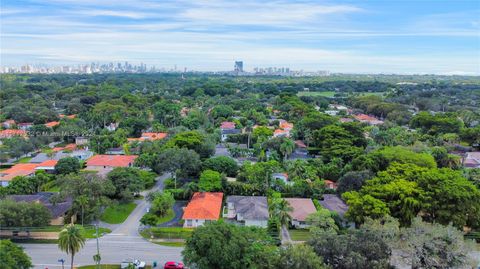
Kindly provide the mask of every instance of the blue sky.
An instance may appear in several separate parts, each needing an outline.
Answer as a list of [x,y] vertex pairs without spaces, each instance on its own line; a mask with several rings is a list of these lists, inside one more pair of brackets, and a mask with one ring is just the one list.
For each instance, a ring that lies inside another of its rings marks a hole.
[[141,62],[167,68],[175,66],[198,70],[232,70],[234,60],[243,60],[246,69],[250,71],[253,67],[286,66],[298,70],[326,70],[349,73],[393,73],[480,74],[480,1],[443,0],[309,1],[269,1],[253,0],[239,1],[211,0],[183,1],[119,0],[1,0],[1,65],[15,65],[44,63],[52,65],[118,61]]

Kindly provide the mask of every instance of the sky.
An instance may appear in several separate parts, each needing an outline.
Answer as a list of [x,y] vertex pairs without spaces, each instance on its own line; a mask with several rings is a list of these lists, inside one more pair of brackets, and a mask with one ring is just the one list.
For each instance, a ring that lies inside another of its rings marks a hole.
[[480,75],[480,0],[366,0],[352,1],[239,0],[235,1],[217,0],[176,1],[159,0],[1,0],[0,21],[0,66],[17,66],[27,64],[42,64],[53,65],[118,62],[144,63],[158,67],[170,68],[176,65],[180,68],[186,67],[191,70],[206,71],[233,70],[234,60],[243,60],[246,71],[251,71],[255,67],[289,67],[295,70],[328,70],[332,72],[353,73],[444,74]]

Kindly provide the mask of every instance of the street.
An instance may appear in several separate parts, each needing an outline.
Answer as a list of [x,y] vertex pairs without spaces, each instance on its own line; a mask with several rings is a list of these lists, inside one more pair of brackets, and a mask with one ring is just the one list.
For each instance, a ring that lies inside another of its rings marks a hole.
[[[138,230],[140,224],[139,220],[143,215],[149,205],[146,199],[137,200],[137,206],[124,223],[116,225],[110,225],[112,232],[100,238],[99,240],[101,259],[102,264],[120,264],[124,259],[131,258],[142,260],[150,264],[154,261],[161,265],[168,261],[182,261],[181,252],[184,248],[176,247],[168,247],[154,244],[147,241],[139,235]],[[22,244],[26,252],[32,259],[35,269],[56,268],[61,268],[61,264],[57,261],[62,258],[66,260],[65,265],[70,265],[70,256],[58,249],[57,244]],[[74,264],[77,266],[94,264],[93,257],[96,253],[96,239],[89,239],[82,250],[74,256]],[[151,190],[141,193],[145,196],[151,191],[155,191],[163,189],[163,181],[170,176],[166,174],[157,178],[157,183]]]

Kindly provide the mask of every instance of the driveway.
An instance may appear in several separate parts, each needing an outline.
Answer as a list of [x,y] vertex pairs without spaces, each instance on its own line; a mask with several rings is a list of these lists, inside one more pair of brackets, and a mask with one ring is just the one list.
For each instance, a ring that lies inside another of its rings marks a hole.
[[179,227],[181,226],[180,223],[179,223],[183,214],[183,207],[186,206],[187,202],[188,201],[176,201],[173,207],[173,210],[175,214],[175,217],[171,220],[160,224],[156,226],[159,227]]
[[292,242],[288,229],[286,225],[282,225],[281,230],[281,238],[282,244],[291,244]]
[[[112,226],[112,233],[105,235],[99,239],[99,244],[102,264],[118,264],[123,260],[127,258],[133,258],[145,261],[150,264],[155,260],[161,265],[168,261],[181,261],[182,257],[181,252],[184,248],[163,246],[151,243],[140,236],[138,232],[140,218],[142,217],[149,205],[146,199],[137,201],[137,206],[124,223]],[[41,269],[50,268],[62,268],[58,260],[62,258],[66,260],[66,264],[70,264],[70,256],[59,250],[56,244],[22,244],[27,254],[31,257],[35,268]],[[96,253],[96,240],[89,239],[82,250],[75,256],[74,263],[77,266],[94,264],[93,257]],[[157,181],[156,185],[150,190],[142,193],[145,197],[150,191],[157,191],[163,189],[163,181],[170,175],[162,175]]]

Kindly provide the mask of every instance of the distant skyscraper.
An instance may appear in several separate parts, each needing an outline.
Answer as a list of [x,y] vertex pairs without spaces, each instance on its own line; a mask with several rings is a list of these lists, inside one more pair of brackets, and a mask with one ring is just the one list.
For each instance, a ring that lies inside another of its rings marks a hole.
[[243,61],[235,61],[234,70],[236,72],[243,72]]

